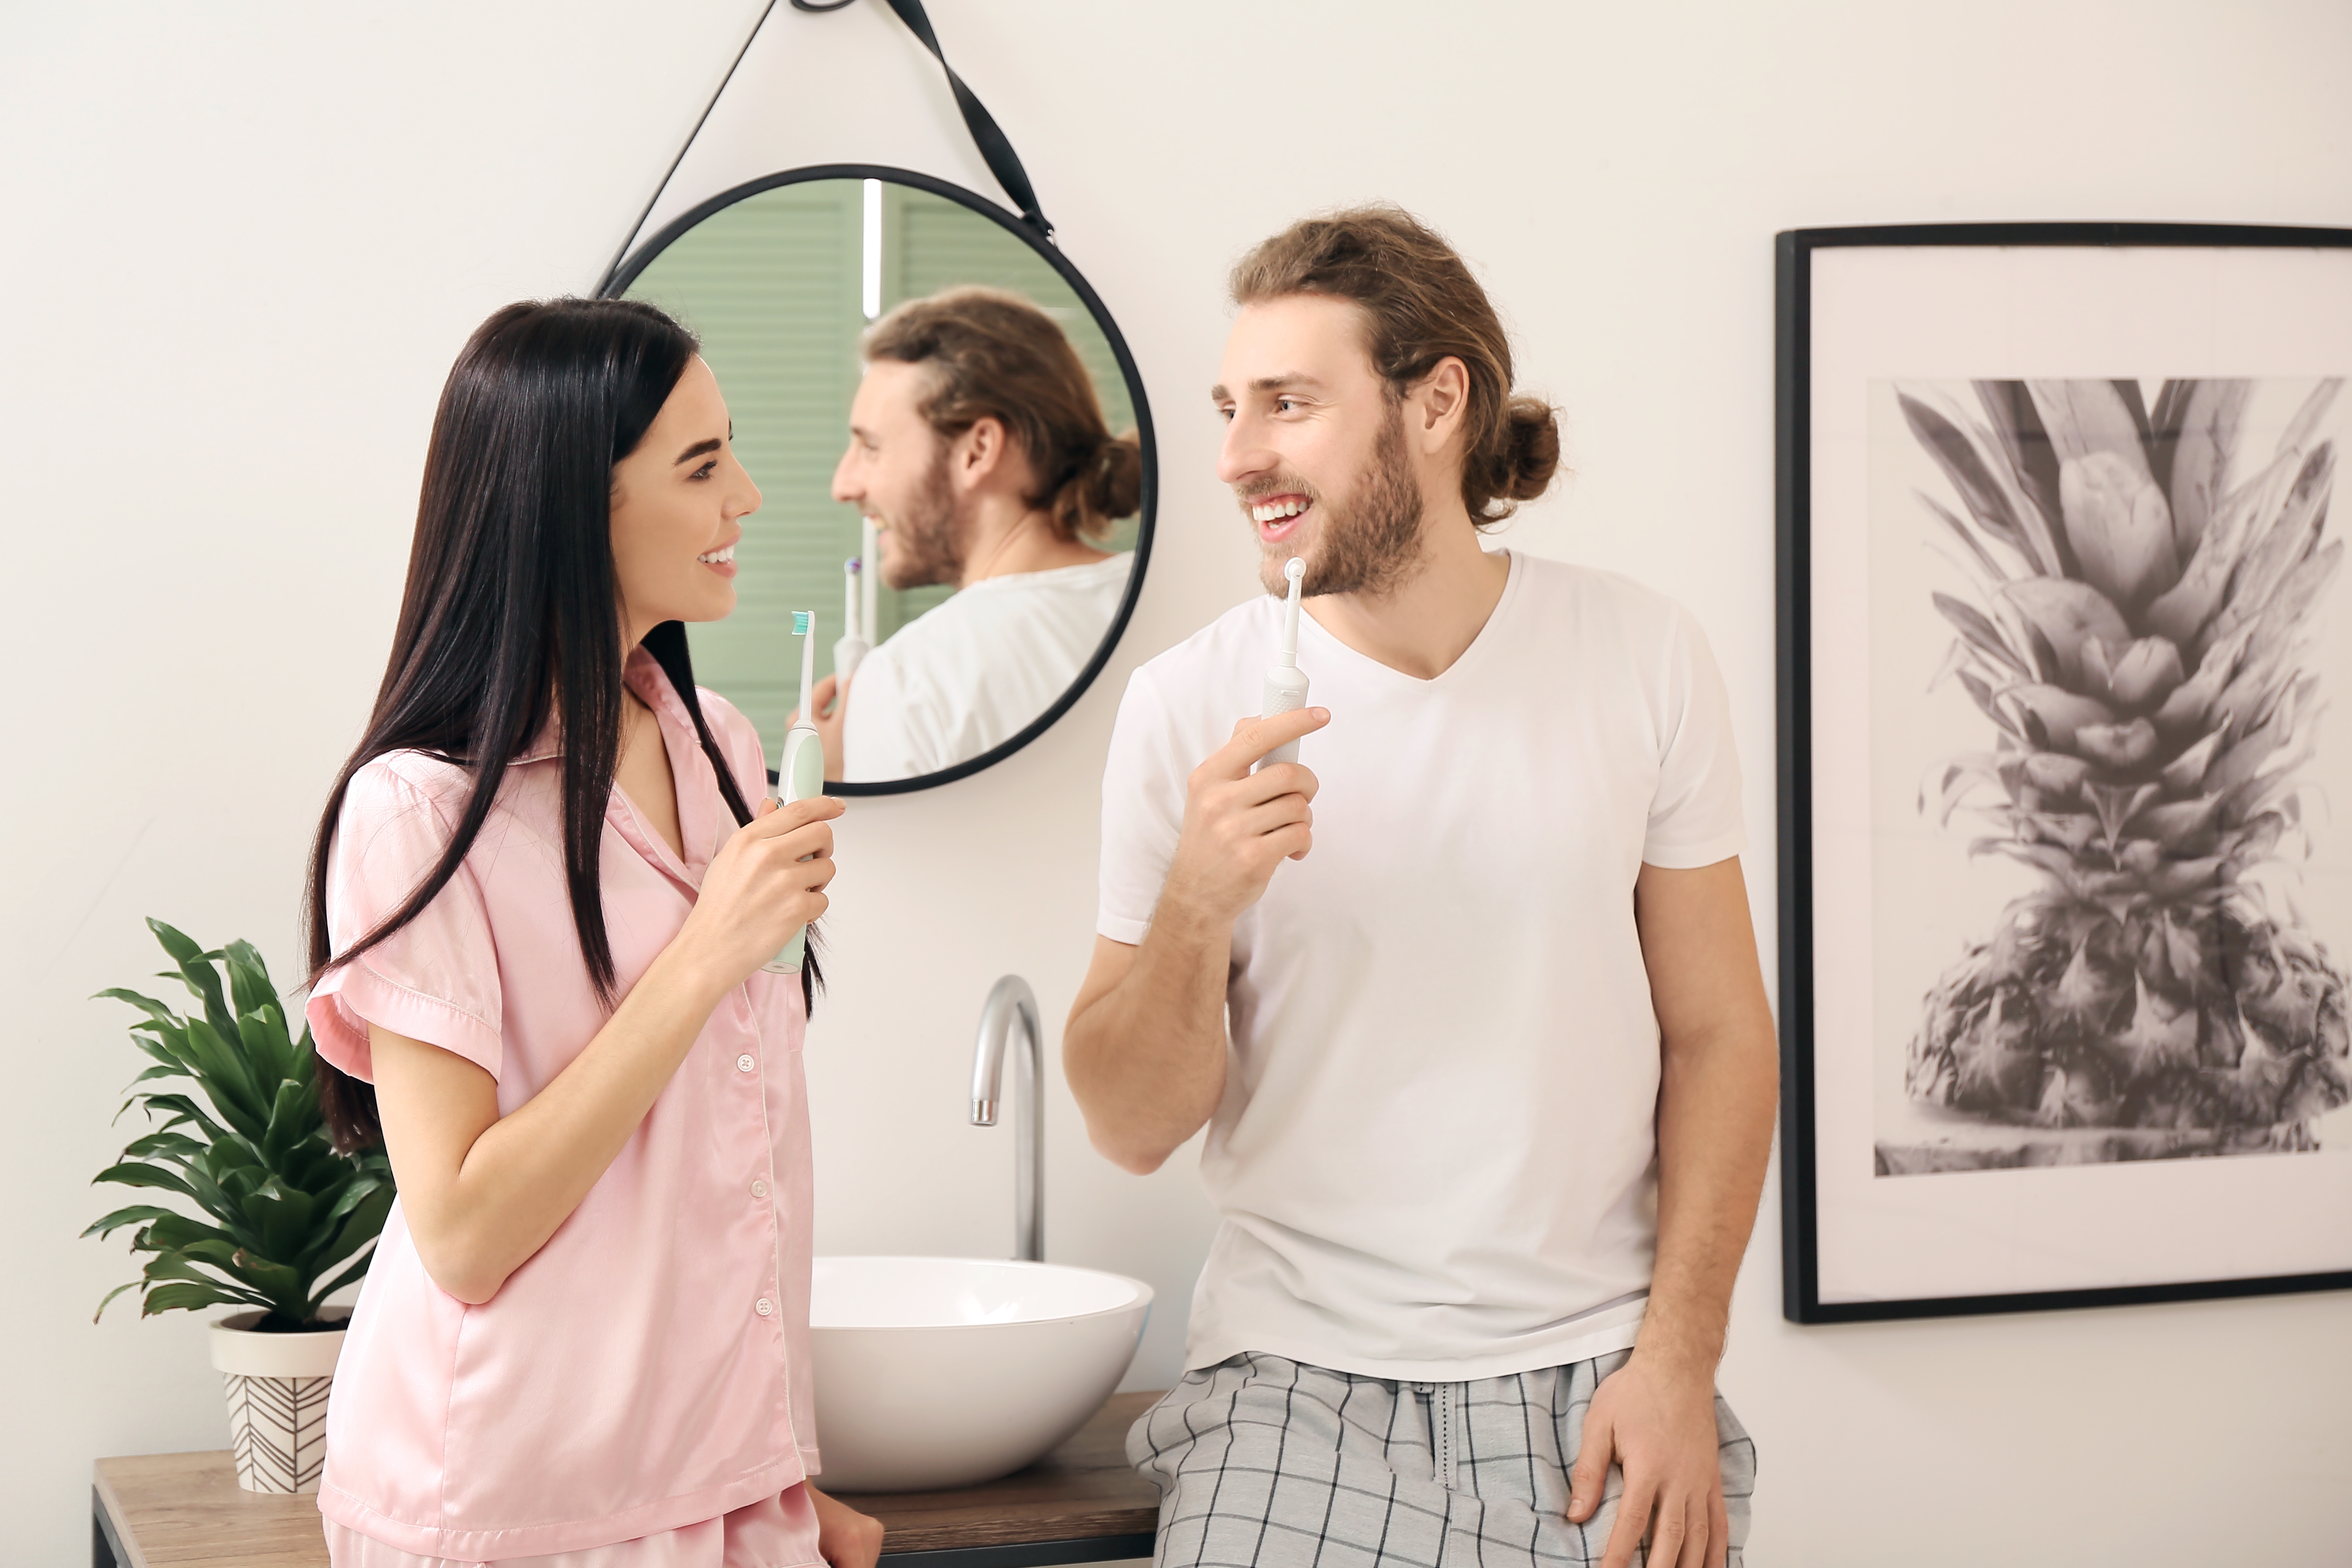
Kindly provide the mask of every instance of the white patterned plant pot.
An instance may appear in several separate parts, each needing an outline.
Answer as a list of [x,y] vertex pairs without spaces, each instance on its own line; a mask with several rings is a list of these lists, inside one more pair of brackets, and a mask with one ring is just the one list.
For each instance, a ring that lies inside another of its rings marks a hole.
[[213,1363],[224,1375],[235,1463],[241,1488],[258,1493],[314,1493],[318,1491],[324,1457],[327,1406],[344,1331],[274,1333],[252,1331],[265,1313],[257,1310],[232,1315],[213,1324],[210,1337]]

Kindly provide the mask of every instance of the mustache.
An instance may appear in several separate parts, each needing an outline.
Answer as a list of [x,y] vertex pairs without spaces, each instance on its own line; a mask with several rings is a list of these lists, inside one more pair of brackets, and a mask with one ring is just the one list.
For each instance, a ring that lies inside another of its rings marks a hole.
[[1234,486],[1233,490],[1238,505],[1245,509],[1273,496],[1293,494],[1305,496],[1310,502],[1321,502],[1320,491],[1297,476],[1277,476],[1274,480]]

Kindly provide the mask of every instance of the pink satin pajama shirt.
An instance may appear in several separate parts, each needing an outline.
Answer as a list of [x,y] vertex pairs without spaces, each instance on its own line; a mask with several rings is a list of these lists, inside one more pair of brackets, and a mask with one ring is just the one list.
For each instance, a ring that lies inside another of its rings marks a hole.
[[[339,1565],[550,1559],[584,1568],[793,1568],[819,1562],[814,1510],[800,1482],[817,1470],[807,1332],[813,1176],[801,1055],[805,1016],[796,977],[756,973],[723,999],[627,1146],[555,1233],[484,1305],[467,1306],[435,1286],[395,1205],[352,1321],[331,1402],[320,1507]],[[560,826],[560,760],[551,742],[507,767],[494,810],[454,879],[411,925],[322,981],[307,1005],[320,1055],[350,1075],[371,1079],[368,1023],[451,1050],[493,1075],[502,1115],[520,1107],[573,1060],[607,1019],[586,973],[569,908]],[[601,896],[619,982],[625,992],[681,929],[712,856],[736,828],[684,706],[649,656],[635,653],[626,678],[656,715],[674,770],[683,861],[615,788],[602,829]],[[328,923],[339,948],[397,907],[448,843],[470,780],[466,771],[414,752],[377,758],[355,775],[341,816],[328,875]],[[705,690],[699,701],[748,803],[767,793],[758,736],[732,706]]]

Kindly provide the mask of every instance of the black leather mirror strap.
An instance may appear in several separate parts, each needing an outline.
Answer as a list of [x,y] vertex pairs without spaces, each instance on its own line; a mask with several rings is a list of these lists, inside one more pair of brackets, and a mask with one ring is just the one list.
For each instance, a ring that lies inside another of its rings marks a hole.
[[[1054,228],[1041,210],[1022,163],[994,119],[948,63],[920,0],[885,0],[942,67],[975,146],[993,176],[1019,208],[1020,220],[1051,245]],[[773,8],[774,0],[770,0],[703,113],[629,233],[629,237],[605,269],[595,291],[599,295],[608,292],[631,248],[641,238],[644,226],[718,102]],[[855,0],[790,0],[795,10],[819,14],[844,9]]]
[[[920,0],[886,0],[887,4],[941,65],[971,138],[989,171],[1018,206],[1022,219],[1050,241],[1055,228],[1042,212],[1023,163],[997,122],[948,61]],[[843,9],[851,0],[791,0],[795,9],[820,14]]]

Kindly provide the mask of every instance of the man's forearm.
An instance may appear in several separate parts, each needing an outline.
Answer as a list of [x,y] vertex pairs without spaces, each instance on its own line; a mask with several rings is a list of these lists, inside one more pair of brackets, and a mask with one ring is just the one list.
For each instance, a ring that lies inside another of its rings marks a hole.
[[1223,1091],[1226,1049],[1224,1010],[1231,947],[1231,924],[1202,920],[1162,905],[1123,975],[1075,1008],[1065,1033],[1065,1069],[1096,1147],[1121,1167],[1140,1173],[1151,1171],[1209,1119]]
[[1188,780],[1183,824],[1142,943],[1132,947],[1097,936],[1094,959],[1064,1034],[1065,1071],[1097,1151],[1136,1174],[1154,1170],[1213,1115],[1223,1091],[1226,1056],[1225,1005],[1234,919],[1262,896],[1277,866],[1308,853],[1314,774],[1293,761],[1256,767],[1270,752],[1328,722],[1326,710],[1307,709],[1236,723],[1233,739],[1197,767]]
[[1777,1055],[1768,1016],[1727,1023],[1705,1040],[1666,1042],[1658,1110],[1659,1179],[1658,1251],[1651,1294],[1637,1350],[1645,1359],[1684,1366],[1709,1377],[1723,1351],[1732,1286],[1750,1234],[1767,1164],[1777,1096]]

